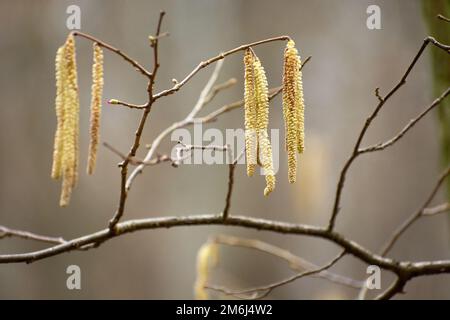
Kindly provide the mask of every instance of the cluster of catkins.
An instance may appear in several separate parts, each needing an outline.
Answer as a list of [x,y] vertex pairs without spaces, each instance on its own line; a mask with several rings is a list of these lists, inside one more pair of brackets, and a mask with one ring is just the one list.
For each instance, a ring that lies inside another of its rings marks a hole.
[[[72,191],[77,182],[78,174],[79,150],[79,96],[78,92],[76,58],[74,37],[71,33],[62,47],[58,49],[56,57],[56,108],[57,126],[55,135],[52,172],[51,175],[53,179],[58,179],[62,178],[62,188],[60,200],[60,206],[67,206],[70,200]],[[92,174],[95,168],[97,148],[98,146],[102,93],[103,87],[103,53],[101,47],[95,43],[94,48],[92,75],[93,79],[91,107],[90,142],[87,170],[88,174]]]
[[[245,73],[244,79],[245,83],[244,103],[245,121],[245,138],[247,175],[252,177],[258,164],[263,168],[266,181],[264,192],[265,197],[274,190],[276,180],[273,167],[272,149],[268,135],[269,104],[267,79],[260,61],[251,48],[245,51],[244,59]],[[304,152],[304,105],[301,70],[301,61],[294,43],[291,39],[287,44],[284,54],[283,89],[283,111],[285,124],[286,148],[288,156],[288,181],[293,184],[296,180],[297,158],[296,154]]]

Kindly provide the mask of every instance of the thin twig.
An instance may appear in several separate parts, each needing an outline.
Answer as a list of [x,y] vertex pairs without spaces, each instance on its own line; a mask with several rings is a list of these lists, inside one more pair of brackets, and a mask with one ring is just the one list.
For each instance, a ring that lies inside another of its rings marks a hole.
[[[194,118],[197,114],[203,107],[205,105],[205,101],[214,86],[215,82],[216,82],[222,66],[222,61],[216,65],[216,67],[207,83],[201,93],[196,104],[194,106],[190,113],[182,120],[174,123],[170,126],[161,132],[153,141],[150,148],[142,161],[146,162],[153,158],[156,151],[163,139],[177,129],[184,127],[194,122]],[[141,173],[145,165],[140,165],[135,168],[128,178],[126,182],[126,190],[130,189],[133,182],[139,173]]]
[[237,52],[246,50],[248,48],[275,41],[285,41],[290,40],[290,36],[280,36],[263,40],[243,45],[220,54],[207,60],[200,62],[182,81],[177,83],[171,88],[160,92],[154,95],[154,101],[160,98],[174,93],[178,91],[182,87],[197,73],[202,69],[213,63],[223,59],[228,56]]
[[[158,52],[159,35],[163,18],[165,14],[162,10],[160,13],[158,22],[155,42],[153,46],[154,58],[153,65],[153,71],[150,75],[147,91],[148,91],[148,101],[144,109],[137,129],[135,133],[135,138],[132,146],[125,160],[121,164],[120,177],[121,175],[119,205],[113,217],[109,222],[109,228],[111,232],[115,232],[115,226],[120,220],[124,213],[128,190],[126,186],[128,170],[128,165],[131,159],[135,156],[140,144],[141,137],[145,126],[146,121],[151,110],[152,104],[154,103],[153,94],[153,90],[156,79],[156,75],[159,67]],[[152,160],[150,158],[145,160],[146,162]]]
[[115,99],[110,99],[108,102],[108,104],[113,105],[119,105],[127,107],[133,109],[145,109],[147,106],[147,104],[137,105],[138,104],[133,104],[125,102]]
[[384,99],[383,98],[380,94],[380,88],[377,87],[374,92],[375,94],[375,95],[380,103],[383,102]]
[[351,155],[345,163],[341,171],[336,190],[334,203],[330,219],[328,225],[328,230],[333,230],[340,208],[342,192],[345,182],[347,173],[353,162],[361,153],[359,150],[363,139],[372,122],[377,116],[380,111],[388,100],[405,84],[408,77],[420,57],[425,49],[430,43],[443,50],[449,53],[450,47],[439,42],[432,37],[428,37],[424,40],[422,45],[398,83],[383,97],[379,96],[378,98],[379,102],[370,116],[367,118],[354,146]]
[[[218,235],[213,237],[211,241],[218,244],[253,249],[261,252],[266,253],[286,261],[291,269],[297,272],[303,272],[305,271],[319,268],[320,267],[298,256],[293,254],[289,251],[284,249],[260,240],[243,238],[227,235]],[[359,289],[364,285],[364,281],[359,281],[337,274],[328,271],[328,269],[311,276],[325,279],[332,282],[352,288]]]
[[[450,173],[450,167],[448,167],[440,176],[431,192],[419,209],[406,219],[392,234],[383,246],[379,251],[380,256],[386,256],[398,240],[407,230],[410,227],[419,219],[424,216],[429,216],[448,211],[450,208],[446,204],[438,206],[432,208],[428,208],[430,204],[433,200],[444,181],[449,177]],[[367,285],[361,289],[357,297],[361,300],[364,300],[368,290]]]
[[33,240],[41,242],[49,243],[54,244],[61,244],[67,242],[61,237],[51,237],[37,234],[27,231],[18,230],[5,227],[5,226],[0,225],[0,239],[10,237],[16,237],[24,239]]
[[142,164],[146,166],[151,166],[159,164],[165,162],[171,162],[173,166],[177,166],[176,159],[172,159],[170,156],[166,155],[157,155],[152,159],[146,162],[145,162],[141,159],[134,157],[129,158],[118,150],[108,143],[104,141],[103,145],[108,149],[117,155],[123,159],[121,160],[128,160],[129,164],[134,165],[140,165]]
[[383,150],[392,145],[399,140],[412,128],[427,114],[441,103],[450,93],[450,86],[442,94],[439,98],[435,99],[431,105],[430,105],[415,118],[410,121],[400,132],[388,141],[364,148],[359,150],[360,154],[377,151]]
[[238,162],[245,152],[243,150],[236,158],[229,163],[228,185],[227,192],[225,200],[225,206],[222,213],[222,217],[224,221],[228,218],[231,204],[231,198],[234,185],[234,174],[236,166]]
[[400,237],[410,226],[422,216],[436,195],[439,189],[447,178],[449,177],[450,173],[450,167],[448,167],[440,176],[437,182],[429,195],[425,201],[418,210],[414,213],[407,219],[397,228],[383,247],[379,254],[385,256],[389,252]]
[[390,299],[395,295],[399,293],[403,292],[403,289],[409,279],[407,278],[402,277],[398,277],[387,290],[376,297],[375,300],[386,300]]
[[93,36],[83,33],[79,31],[75,31],[71,33],[75,36],[78,36],[87,39],[96,43],[100,46],[111,51],[120,56],[126,61],[128,62],[145,76],[149,79],[151,77],[151,73],[148,71],[135,60],[130,57],[119,49],[116,48],[98,39]]
[[[208,285],[206,288],[224,293],[224,294],[233,296],[238,298],[245,299],[261,299],[265,297],[269,294],[275,289],[279,287],[293,282],[304,277],[320,273],[330,268],[337,262],[347,253],[344,249],[340,254],[338,254],[335,258],[325,265],[319,268],[312,270],[305,271],[280,281],[265,286],[261,286],[253,288],[242,290],[230,290],[224,287],[212,286]],[[247,296],[252,293],[254,295]]]
[[177,143],[182,146],[181,150],[183,151],[202,150],[206,150],[223,151],[227,151],[230,149],[228,145],[219,146],[217,145],[198,145],[184,144],[183,142],[179,141]]
[[446,17],[441,14],[439,14],[438,13],[437,18],[446,22],[450,22],[450,19]]
[[448,203],[445,203],[428,208],[425,208],[422,213],[422,216],[426,217],[427,216],[432,216],[436,215],[450,211],[450,202],[446,202]]
[[[149,161],[145,159],[151,159],[159,146],[163,139],[177,129],[182,128],[197,123],[207,123],[213,121],[218,117],[223,114],[241,107],[244,105],[244,101],[242,100],[229,104],[225,105],[218,109],[202,117],[197,117],[198,112],[203,108],[206,103],[210,101],[209,98],[212,94],[203,94],[209,86],[213,91],[219,88],[223,89],[227,88],[221,85],[213,87],[214,82],[210,79],[216,80],[220,71],[222,64],[218,63],[214,71],[193,109],[186,118],[178,122],[176,122],[161,132],[153,141],[150,146],[146,156],[143,161]],[[142,171],[145,166],[145,164],[136,168],[130,175],[127,182],[127,190],[129,190],[134,180]],[[282,92],[282,86],[270,90],[269,101],[274,98]],[[300,68],[300,71],[311,60],[311,56],[308,56],[303,62]]]

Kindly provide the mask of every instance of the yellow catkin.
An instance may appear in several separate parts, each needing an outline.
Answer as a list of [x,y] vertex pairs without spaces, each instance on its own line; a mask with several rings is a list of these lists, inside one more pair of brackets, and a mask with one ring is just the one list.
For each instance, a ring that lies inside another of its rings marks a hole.
[[208,294],[205,288],[207,283],[210,271],[211,268],[217,265],[219,257],[218,246],[216,243],[208,242],[201,246],[197,254],[197,277],[194,286],[194,290],[195,298],[199,300],[205,300],[209,298]]
[[64,54],[64,45],[58,49],[56,57],[55,65],[56,85],[56,93],[55,106],[57,121],[57,125],[54,142],[53,161],[51,176],[54,179],[58,179],[61,177],[62,171],[63,137],[62,133],[64,124],[64,85],[65,81]]
[[268,90],[268,85],[266,75],[263,67],[259,59],[255,56],[254,65],[256,107],[257,126],[258,140],[258,155],[261,165],[263,168],[266,181],[266,187],[263,194],[266,196],[274,190],[275,186],[275,178],[273,164],[272,150],[268,134],[269,109]]
[[247,174],[248,176],[252,176],[255,171],[257,160],[257,149],[256,118],[255,82],[253,69],[254,57],[250,49],[246,49],[244,57],[244,65],[245,69],[244,82],[244,97],[245,127],[245,142],[246,152]]
[[77,79],[77,73],[75,49],[75,43],[73,35],[69,35],[64,46],[64,50],[63,61],[65,73],[64,81],[62,85],[64,91],[63,96],[64,119],[61,133],[62,145],[62,150],[61,167],[63,180],[60,201],[60,206],[67,206],[70,200],[72,190],[76,185],[78,174],[78,163],[79,109],[79,103]]
[[297,60],[298,70],[296,80],[296,87],[298,96],[297,103],[299,104],[296,109],[298,112],[298,121],[297,144],[297,148],[299,153],[303,153],[305,148],[305,137],[304,114],[305,110],[304,101],[303,90],[302,77],[302,73],[300,69],[302,64],[301,61],[300,56],[297,56],[298,62]]
[[103,85],[103,53],[101,48],[98,44],[94,44],[93,49],[93,57],[92,76],[93,82],[91,90],[90,123],[90,141],[88,157],[87,173],[91,175],[94,173],[96,162],[99,137],[101,108]]
[[304,106],[302,82],[300,68],[300,59],[294,42],[291,39],[287,44],[284,55],[283,88],[283,109],[285,124],[286,146],[288,157],[288,178],[290,183],[294,183],[296,179],[297,161],[296,152],[302,153],[304,149]]
[[267,196],[275,189],[276,178],[275,177],[273,166],[272,148],[270,142],[267,131],[258,131],[258,136],[260,153],[260,157],[266,181],[266,187],[264,190],[264,195]]

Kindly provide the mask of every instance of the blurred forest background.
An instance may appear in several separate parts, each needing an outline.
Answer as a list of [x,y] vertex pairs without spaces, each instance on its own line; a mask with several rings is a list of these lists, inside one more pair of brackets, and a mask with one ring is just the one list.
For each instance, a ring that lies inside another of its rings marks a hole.
[[[0,89],[1,95],[0,122],[0,225],[69,239],[104,228],[117,206],[119,187],[118,157],[101,146],[96,174],[90,178],[83,172],[87,154],[91,73],[92,43],[77,38],[77,51],[81,105],[81,179],[68,208],[58,207],[60,184],[50,179],[53,138],[56,122],[54,111],[54,59],[56,50],[66,38],[66,6],[75,4],[81,7],[81,31],[91,34],[125,51],[148,67],[153,62],[147,38],[154,30],[159,10],[168,12],[162,29],[171,35],[161,41],[161,66],[157,83],[157,91],[171,86],[171,78],[182,79],[199,61],[241,44],[287,33],[295,40],[302,56],[313,56],[304,70],[304,87],[306,103],[306,153],[301,157],[298,182],[288,186],[285,153],[281,153],[277,189],[267,198],[263,198],[264,178],[246,178],[244,166],[238,166],[231,213],[292,222],[323,225],[328,221],[339,171],[348,156],[365,119],[377,103],[373,90],[379,86],[383,94],[398,81],[428,34],[420,1],[402,0],[239,1],[197,0],[143,1],[104,0],[92,1],[1,1],[0,5]],[[0,265],[0,298],[192,298],[197,249],[213,234],[222,233],[260,239],[288,249],[294,253],[317,264],[325,263],[338,251],[334,245],[319,239],[259,232],[236,228],[208,226],[137,232],[105,243],[99,249],[65,254],[28,265],[22,264]],[[422,203],[441,171],[438,120],[434,111],[424,119],[399,143],[383,152],[362,156],[350,172],[343,196],[342,209],[336,229],[375,252],[394,229]],[[227,185],[228,166],[188,165],[176,169],[164,164],[146,170],[137,180],[129,195],[125,219],[158,216],[215,213],[222,209]],[[388,139],[434,99],[430,59],[429,48],[412,73],[408,82],[390,101],[371,128],[364,145]],[[292,274],[285,262],[247,249],[224,248],[211,282],[239,289],[275,281]],[[390,254],[397,259],[423,260],[450,258],[449,224],[446,216],[422,219],[408,231]],[[161,100],[154,106],[142,140],[147,144],[163,129],[189,112],[212,70],[209,66],[177,94]],[[105,99],[114,98],[142,104],[146,98],[146,81],[118,57],[105,51]],[[104,105],[100,138],[127,152],[141,112]],[[277,298],[347,299],[356,297],[358,291],[310,277],[275,290],[270,297]],[[450,298],[450,274],[412,280],[406,288],[407,293],[397,298]],[[236,77],[239,84],[220,95],[207,109],[213,109],[242,98],[243,56],[239,54],[226,59],[220,80]],[[267,71],[270,86],[281,84],[283,43],[273,43],[255,48]],[[358,279],[364,279],[366,266],[353,258],[347,256],[331,270]],[[18,239],[1,239],[0,253],[16,253],[39,249],[46,245]],[[82,290],[69,291],[66,287],[66,267],[72,264],[80,265],[82,274]],[[243,111],[236,110],[210,125],[222,129],[243,127]],[[382,30],[368,30],[366,9],[372,3],[381,7]],[[280,96],[271,103],[270,128],[283,128],[281,101]],[[382,273],[382,281],[385,286],[394,278],[388,273]],[[168,152],[174,142],[165,141],[159,151]]]

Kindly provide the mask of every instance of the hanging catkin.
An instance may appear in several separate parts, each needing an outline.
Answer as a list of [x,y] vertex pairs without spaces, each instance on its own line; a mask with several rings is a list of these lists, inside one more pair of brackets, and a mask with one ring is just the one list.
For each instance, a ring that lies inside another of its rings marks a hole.
[[76,184],[78,175],[77,169],[78,165],[79,105],[76,64],[75,43],[72,33],[67,39],[65,44],[57,50],[56,61],[56,108],[57,124],[53,157],[52,176],[55,180],[62,176],[62,188],[60,200],[60,205],[64,206],[68,205],[71,196],[72,190]]
[[263,194],[266,196],[275,189],[275,176],[273,166],[272,150],[268,134],[269,107],[268,92],[268,85],[265,71],[259,59],[255,56],[253,67],[254,67],[255,85],[256,109],[256,124],[258,140],[257,145],[259,161],[264,170],[264,173],[266,181],[266,187]]
[[197,277],[194,286],[194,292],[196,300],[204,300],[208,299],[208,294],[205,287],[206,287],[211,268],[216,266],[218,262],[219,256],[218,246],[216,243],[208,242],[201,246],[197,254]]
[[298,96],[297,103],[299,104],[296,109],[298,113],[297,118],[298,116],[298,124],[297,141],[297,145],[298,153],[303,153],[305,148],[304,139],[305,141],[304,111],[305,112],[304,100],[303,91],[302,77],[301,66],[302,65],[300,56],[296,55],[298,60],[297,63],[298,68],[296,80],[296,87]]
[[64,54],[65,48],[63,46],[58,49],[56,57],[55,65],[56,85],[56,96],[55,105],[57,121],[57,125],[54,142],[53,161],[51,176],[54,179],[60,179],[62,172],[63,136],[64,118],[64,95],[65,75],[66,71],[64,61]]
[[92,78],[93,81],[91,90],[90,123],[90,139],[88,159],[87,172],[90,175],[94,173],[96,162],[99,137],[100,126],[101,106],[103,86],[103,53],[101,48],[96,42],[93,46],[93,55]]
[[302,78],[300,68],[301,64],[295,44],[291,39],[287,44],[284,55],[283,90],[283,109],[285,124],[286,148],[288,155],[288,178],[290,183],[296,182],[296,173],[297,163],[296,152],[302,153],[304,150],[304,104],[302,82]]
[[248,176],[252,176],[255,171],[257,160],[257,154],[256,113],[255,87],[254,62],[254,57],[250,49],[246,49],[244,57],[244,65],[245,69],[244,82],[244,97],[245,129],[245,146],[246,152],[247,174]]

